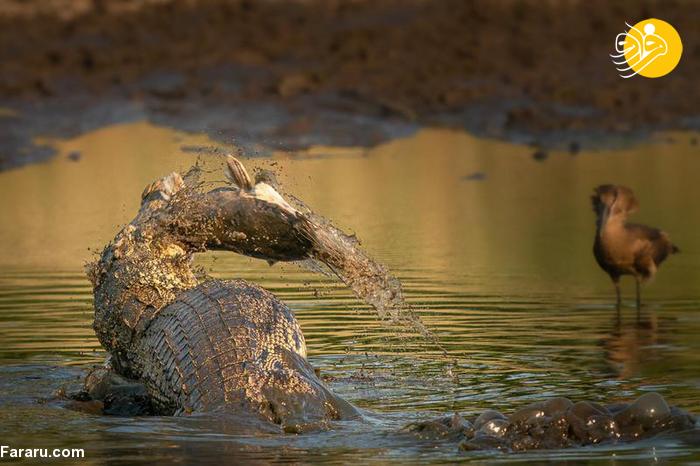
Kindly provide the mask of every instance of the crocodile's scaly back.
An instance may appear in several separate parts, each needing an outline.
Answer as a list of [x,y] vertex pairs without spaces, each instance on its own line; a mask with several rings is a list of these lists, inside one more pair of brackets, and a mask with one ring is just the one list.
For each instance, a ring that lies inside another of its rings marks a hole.
[[324,387],[305,358],[306,348],[301,330],[291,311],[271,294],[259,287],[240,280],[232,281],[212,280],[184,293],[162,311],[139,340],[141,350],[143,379],[162,412],[183,413],[221,410],[257,412],[266,420],[294,430],[300,426],[342,418],[353,412],[352,408]]

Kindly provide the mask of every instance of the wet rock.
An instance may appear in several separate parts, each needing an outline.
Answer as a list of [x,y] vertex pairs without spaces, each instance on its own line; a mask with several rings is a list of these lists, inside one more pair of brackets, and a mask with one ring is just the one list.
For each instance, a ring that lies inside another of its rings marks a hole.
[[413,433],[423,439],[435,439],[449,437],[455,438],[472,437],[474,434],[474,428],[470,422],[457,413],[453,415],[430,420],[414,422],[404,427],[401,431]]
[[69,398],[72,400],[80,402],[92,401],[92,398],[87,391],[83,390],[79,390],[81,391],[73,392],[68,395],[64,392],[59,391],[57,394],[57,397],[64,398]]
[[109,394],[104,401],[103,414],[117,416],[141,416],[154,414],[155,410],[153,408],[149,397],[145,394],[119,395],[121,394]]
[[153,408],[145,387],[142,383],[128,379],[114,372],[110,368],[103,367],[94,370],[86,377],[84,393],[91,401],[98,401],[103,404],[102,414],[122,416],[132,416],[152,414]]
[[95,415],[99,415],[103,414],[104,406],[104,402],[97,400],[92,400],[86,401],[72,400],[66,404],[66,408],[83,413]]
[[416,434],[419,438],[438,438],[447,434],[448,428],[444,423],[439,420],[430,420],[426,421],[421,421],[409,424],[402,429],[402,431]]
[[500,450],[509,451],[510,449],[507,443],[503,440],[499,438],[483,434],[481,435],[477,435],[473,438],[462,441],[459,445],[459,449],[463,451],[492,450]]
[[621,402],[619,403],[615,403],[606,405],[605,408],[608,411],[612,414],[615,414],[625,409],[629,406],[629,403],[625,403]]
[[478,416],[474,422],[474,430],[480,430],[484,424],[489,421],[497,419],[504,420],[509,419],[505,415],[495,410],[486,410]]
[[[476,434],[499,438],[505,441],[504,445],[513,450],[525,450],[541,448],[561,448],[571,445],[569,430],[570,426],[565,414],[574,406],[572,402],[566,398],[559,397],[528,405],[518,410],[506,419],[488,419],[488,415],[483,417],[487,420],[480,427]],[[474,448],[475,443],[470,446]]]
[[589,417],[586,424],[588,436],[587,440],[591,443],[599,443],[606,440],[620,438],[620,432],[617,424],[612,417],[603,415],[594,415]]
[[535,449],[539,448],[539,443],[536,439],[529,435],[523,435],[513,440],[510,446],[511,449],[517,451],[522,451]]
[[620,439],[624,441],[629,442],[640,440],[644,435],[644,431],[643,427],[639,424],[631,424],[633,425],[619,426]]
[[588,437],[588,432],[586,424],[588,418],[584,418],[577,416],[571,412],[566,413],[566,420],[569,425],[569,429],[571,433],[574,437],[580,441],[585,441]]
[[669,416],[658,424],[657,428],[661,430],[672,430],[677,431],[693,429],[697,424],[698,420],[697,417],[676,407],[672,406],[670,409],[670,416]]
[[450,429],[453,431],[457,431],[473,435],[474,428],[472,424],[467,420],[457,413],[455,413],[450,419]]
[[571,431],[577,440],[584,444],[597,443],[605,439],[613,437],[617,435],[617,424],[613,421],[611,412],[607,409],[599,404],[585,401],[581,401],[573,405],[565,414],[566,419],[570,426]]
[[502,419],[491,419],[483,424],[478,430],[477,432],[481,434],[490,436],[495,437],[504,437],[510,424],[509,420]]
[[554,398],[528,405],[516,411],[507,418],[496,411],[487,411],[481,414],[474,423],[476,430],[473,437],[464,439],[458,447],[463,450],[497,449],[504,451],[521,451],[537,449],[557,449],[595,444],[606,442],[635,441],[665,432],[693,429],[696,421],[695,417],[677,408],[669,408],[662,396],[650,393],[641,397],[631,404],[624,403],[604,406],[594,402],[583,401],[575,403],[566,398]]
[[612,414],[609,410],[597,404],[586,401],[581,401],[576,403],[570,408],[569,413],[585,421],[587,421],[589,417],[597,415],[608,415]]
[[573,402],[567,398],[563,397],[555,397],[542,402],[542,408],[546,416],[554,416],[558,414],[563,414],[574,406]]
[[533,423],[536,419],[545,417],[544,407],[542,403],[535,403],[524,407],[516,411],[516,412],[509,416],[509,421],[512,423]]
[[618,413],[614,417],[616,422],[624,427],[631,426],[637,424],[645,429],[649,429],[655,426],[656,424],[670,416],[671,412],[667,403],[663,397],[657,393],[647,393],[640,397],[628,407]]
[[543,432],[541,436],[540,443],[540,448],[547,448],[551,449],[556,448],[561,448],[571,446],[572,442],[570,435],[570,425],[566,418],[566,414],[561,414],[551,419],[547,428]]

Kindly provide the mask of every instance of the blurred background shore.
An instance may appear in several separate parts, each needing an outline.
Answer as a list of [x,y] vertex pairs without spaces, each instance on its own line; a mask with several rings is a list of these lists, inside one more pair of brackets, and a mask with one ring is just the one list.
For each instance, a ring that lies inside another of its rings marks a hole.
[[[188,131],[200,132],[262,152],[271,149],[293,150],[316,144],[370,146],[425,126],[456,127],[478,134],[542,147],[572,150],[604,145],[666,129],[697,129],[700,125],[697,84],[700,69],[699,9],[697,1],[595,1],[302,0],[0,0],[0,170],[43,159],[51,154],[32,142],[38,136],[72,136],[103,125],[143,119]],[[672,73],[662,79],[621,79],[609,59],[615,37],[629,23],[654,16],[672,23],[685,42],[681,62]]]

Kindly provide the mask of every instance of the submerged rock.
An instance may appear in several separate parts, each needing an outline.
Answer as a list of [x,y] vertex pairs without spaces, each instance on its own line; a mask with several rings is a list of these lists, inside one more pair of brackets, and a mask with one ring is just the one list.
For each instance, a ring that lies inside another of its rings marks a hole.
[[510,424],[508,420],[504,419],[492,419],[486,422],[478,429],[477,433],[480,434],[495,437],[503,437],[505,434],[507,429]]
[[[696,417],[675,407],[670,407],[661,395],[649,392],[630,404],[612,405],[615,409],[610,409],[593,402],[583,401],[575,403],[566,398],[554,398],[522,407],[507,417],[497,411],[489,410],[483,412],[472,421],[473,428],[460,431],[459,448],[464,451],[481,450],[523,451],[537,449],[555,449],[583,446],[608,442],[628,442],[652,437],[661,433],[687,430],[695,427]],[[446,418],[412,424],[406,431],[420,434],[421,438],[427,437],[424,433],[440,425],[441,432],[451,433],[453,438],[457,432],[448,428]]]
[[501,420],[507,420],[506,416],[499,412],[494,410],[486,410],[477,417],[474,422],[474,428],[479,430],[488,422],[496,419]]
[[670,408],[664,398],[660,395],[656,393],[647,393],[639,398],[628,407],[615,415],[615,420],[623,427],[638,425],[646,429],[650,429],[667,418],[671,413]]
[[414,422],[404,427],[401,431],[412,433],[423,439],[455,438],[460,438],[464,436],[474,436],[474,427],[471,422],[462,417],[460,414],[456,413],[453,415],[431,420]]
[[138,381],[129,379],[116,373],[110,366],[106,365],[91,371],[86,377],[81,390],[62,396],[71,400],[66,404],[66,408],[85,413],[120,416],[134,416],[151,415],[156,413],[150,396],[144,384]]

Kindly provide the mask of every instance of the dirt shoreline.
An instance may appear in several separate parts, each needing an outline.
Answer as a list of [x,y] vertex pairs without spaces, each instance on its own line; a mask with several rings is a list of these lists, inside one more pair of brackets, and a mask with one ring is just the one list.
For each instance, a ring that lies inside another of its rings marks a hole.
[[[221,140],[235,139],[245,146],[295,150],[312,144],[371,145],[426,125],[463,128],[475,133],[541,146],[576,149],[639,136],[655,129],[699,129],[697,77],[700,66],[700,8],[694,1],[586,1],[544,2],[535,0],[469,1],[445,0],[260,0],[124,0],[112,2],[96,0],[0,0],[0,170],[45,158],[51,154],[31,141],[38,135],[70,136],[100,125],[143,118],[189,131],[204,131]],[[625,21],[632,22],[655,16],[673,24],[685,42],[681,64],[669,75],[659,79],[621,79],[608,59],[615,35],[623,30]]]

